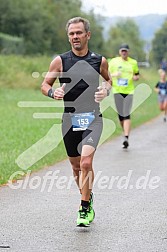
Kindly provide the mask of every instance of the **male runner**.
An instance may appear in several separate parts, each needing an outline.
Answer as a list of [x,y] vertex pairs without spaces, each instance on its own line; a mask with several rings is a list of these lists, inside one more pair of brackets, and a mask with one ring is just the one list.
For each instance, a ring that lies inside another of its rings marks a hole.
[[137,81],[139,78],[139,72],[138,65],[136,60],[129,57],[129,46],[126,44],[124,44],[120,46],[119,51],[120,56],[114,58],[109,61],[109,69],[113,82],[113,90],[115,102],[118,113],[120,124],[121,125],[123,130],[124,136],[122,147],[122,148],[127,149],[129,145],[129,138],[131,123],[130,119],[130,114],[133,100],[134,86],[133,81]]
[[[111,87],[111,81],[108,72],[108,64],[106,59],[97,53],[91,52],[88,48],[88,42],[91,36],[89,20],[79,17],[74,17],[67,22],[66,27],[67,35],[71,46],[71,50],[58,56],[51,62],[49,70],[42,84],[42,93],[54,99],[60,100],[64,99],[64,110],[62,126],[62,130],[63,138],[68,157],[72,167],[75,178],[81,194],[81,204],[78,212],[77,225],[82,226],[89,226],[94,218],[92,191],[94,177],[94,173],[92,165],[94,154],[100,138],[103,126],[99,103],[101,101],[108,95]],[[61,87],[57,88],[53,91],[52,86],[58,76]],[[105,82],[105,86],[99,88],[99,78],[100,74]]]

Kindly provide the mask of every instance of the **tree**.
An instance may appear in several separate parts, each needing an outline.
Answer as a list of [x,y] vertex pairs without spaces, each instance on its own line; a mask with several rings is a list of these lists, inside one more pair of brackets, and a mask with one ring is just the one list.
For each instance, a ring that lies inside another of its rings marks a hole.
[[166,58],[167,61],[167,19],[166,19],[162,26],[162,28],[158,30],[155,34],[154,38],[152,42],[152,46],[151,55],[152,59],[155,63],[159,65],[162,60],[162,59]]
[[75,15],[81,15],[80,7],[81,9],[81,4],[80,0],[70,0],[72,1],[64,0],[24,0],[0,0],[1,7],[0,10],[0,32],[19,37],[24,38],[26,54],[43,53],[53,53],[59,52],[68,48],[69,46],[66,38],[65,29],[65,24],[67,19]]
[[115,57],[117,54],[118,56],[119,46],[124,43],[128,44],[131,50],[131,56],[135,58],[136,60],[140,61],[144,61],[145,59],[144,46],[144,42],[140,37],[139,27],[137,25],[133,20],[128,18],[128,19],[118,21],[116,25],[110,28],[109,34],[109,38],[106,43],[107,52],[109,57]]
[[103,45],[102,27],[100,25],[98,21],[99,17],[97,17],[91,12],[86,14],[81,10],[82,4],[81,0],[35,0],[0,0],[0,32],[3,33],[22,38],[24,42],[25,54],[57,54],[65,51],[70,49],[70,47],[65,30],[65,27],[67,20],[75,16],[81,16],[86,17],[91,21],[92,38],[90,42],[91,49],[102,53]]
[[19,37],[24,38],[25,44],[25,53],[41,53],[47,49],[50,45],[50,39],[47,35],[48,29],[47,31],[49,20],[49,15],[47,5],[48,4],[46,0],[36,0],[35,2],[32,0],[25,1],[27,0],[1,0],[0,19],[0,31],[7,34]]

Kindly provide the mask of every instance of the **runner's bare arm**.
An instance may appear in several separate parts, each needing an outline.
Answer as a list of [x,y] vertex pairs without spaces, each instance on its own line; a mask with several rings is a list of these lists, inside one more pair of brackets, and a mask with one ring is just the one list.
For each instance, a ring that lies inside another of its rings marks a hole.
[[100,73],[103,79],[102,84],[103,85],[98,88],[99,89],[96,93],[95,91],[95,101],[99,103],[100,102],[107,96],[109,96],[112,83],[111,77],[110,77],[108,69],[108,64],[107,60],[103,57],[102,56],[102,61],[100,69]]
[[[108,63],[105,57],[102,57],[102,59],[100,71],[101,75],[103,78],[103,84],[106,89],[110,90],[112,85],[112,80],[110,74],[108,70]],[[104,84],[105,82],[105,86]]]
[[44,95],[48,96],[49,89],[50,91],[54,83],[57,78],[58,76],[59,78],[61,71],[62,73],[62,61],[60,57],[61,56],[57,56],[51,63],[49,69],[49,70],[46,75],[41,85],[41,90]]

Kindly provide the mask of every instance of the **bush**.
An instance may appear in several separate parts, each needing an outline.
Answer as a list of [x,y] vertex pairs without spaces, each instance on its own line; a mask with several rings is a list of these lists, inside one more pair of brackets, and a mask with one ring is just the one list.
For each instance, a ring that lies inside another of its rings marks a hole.
[[24,42],[23,38],[18,37],[9,35],[9,34],[0,33],[0,50],[1,54],[23,54],[25,50],[24,46]]

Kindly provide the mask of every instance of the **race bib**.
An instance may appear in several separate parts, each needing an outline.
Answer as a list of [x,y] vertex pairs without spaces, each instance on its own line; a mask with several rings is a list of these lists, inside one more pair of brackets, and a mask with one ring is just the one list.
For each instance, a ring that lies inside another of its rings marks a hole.
[[166,89],[160,89],[160,94],[162,95],[166,95]]
[[90,112],[86,113],[82,113],[74,114],[71,116],[73,131],[81,131],[86,130],[93,121],[95,118],[94,112]]
[[118,86],[124,86],[124,87],[128,86],[128,79],[120,78],[118,80]]

